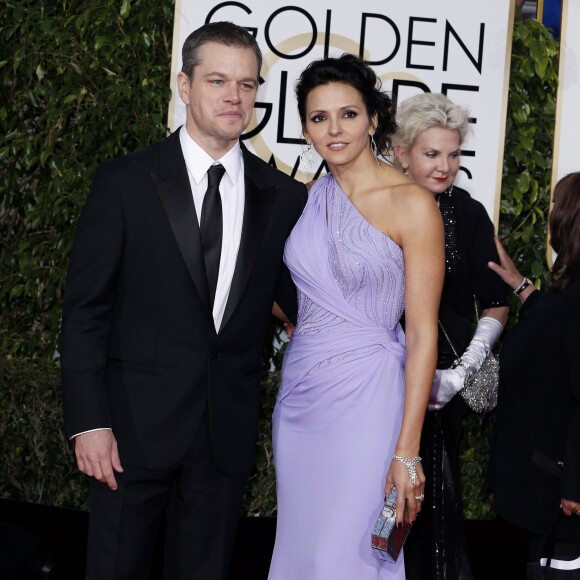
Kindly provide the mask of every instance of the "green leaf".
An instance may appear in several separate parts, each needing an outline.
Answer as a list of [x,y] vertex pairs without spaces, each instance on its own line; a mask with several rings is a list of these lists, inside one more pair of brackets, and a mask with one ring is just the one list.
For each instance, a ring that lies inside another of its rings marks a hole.
[[10,293],[10,297],[11,299],[16,298],[22,295],[24,291],[25,287],[24,284],[15,284],[11,289]]
[[529,113],[527,112],[526,108],[522,106],[521,108],[517,109],[513,112],[513,115],[515,120],[518,124],[522,124],[526,122]]
[[531,272],[533,277],[542,279],[545,275],[546,269],[544,262],[534,261],[531,264]]
[[145,48],[149,48],[151,45],[151,38],[148,33],[143,31],[141,34],[141,40]]
[[545,50],[543,43],[538,39],[534,39],[529,43],[530,56],[535,60],[539,60],[544,58]]
[[522,238],[524,242],[528,243],[533,236],[534,230],[533,224],[529,224],[524,230],[522,234]]
[[546,74],[547,64],[548,64],[546,60],[545,59],[543,60],[539,60],[535,62],[535,71],[539,78],[544,78]]
[[522,173],[517,179],[517,187],[520,193],[526,193],[530,187],[530,183],[531,179],[529,173],[525,172],[527,173]]
[[63,99],[63,105],[65,105],[69,104],[77,99],[77,95],[73,93],[72,93],[68,95]]
[[97,36],[94,45],[94,50],[97,51],[106,44],[107,40],[107,38],[108,37],[100,35],[102,36]]
[[129,16],[131,9],[131,0],[123,0],[120,11],[120,15],[123,20],[126,20]]

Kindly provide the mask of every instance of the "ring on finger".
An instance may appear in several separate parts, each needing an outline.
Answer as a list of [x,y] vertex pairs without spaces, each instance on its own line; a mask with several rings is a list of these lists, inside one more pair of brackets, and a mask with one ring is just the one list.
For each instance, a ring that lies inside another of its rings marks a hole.
[[420,502],[424,501],[424,495],[422,492],[419,496],[415,496],[415,499]]

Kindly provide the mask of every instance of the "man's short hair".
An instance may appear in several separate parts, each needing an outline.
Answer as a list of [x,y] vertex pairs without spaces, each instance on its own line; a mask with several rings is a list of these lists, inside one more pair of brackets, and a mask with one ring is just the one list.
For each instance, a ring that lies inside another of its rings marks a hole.
[[248,48],[254,51],[257,61],[259,74],[262,63],[262,53],[253,35],[244,28],[231,22],[223,21],[219,21],[206,24],[197,29],[188,36],[184,43],[182,50],[182,60],[183,62],[181,71],[191,79],[194,69],[200,62],[199,55],[200,48],[205,44],[209,42],[217,43],[232,47]]

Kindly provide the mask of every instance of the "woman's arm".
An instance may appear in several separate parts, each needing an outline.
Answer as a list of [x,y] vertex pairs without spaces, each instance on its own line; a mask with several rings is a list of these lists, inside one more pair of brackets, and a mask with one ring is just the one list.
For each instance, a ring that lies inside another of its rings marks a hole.
[[[481,318],[487,317],[492,318],[500,323],[504,328],[507,321],[509,313],[509,306],[501,306],[499,307],[493,307],[485,309],[481,312]],[[495,346],[492,343],[491,347]]]
[[[439,410],[451,400],[465,385],[465,380],[468,374],[476,373],[481,367],[502,333],[508,312],[508,307],[495,307],[484,311],[485,315],[480,318],[473,337],[465,351],[461,354],[458,364],[446,369],[436,370],[428,406],[429,410]],[[490,316],[490,312],[497,316]]]
[[[436,204],[431,196],[419,188],[412,188],[404,205],[404,211],[400,211],[398,232],[403,250],[405,266],[405,328],[407,357],[405,371],[405,398],[402,424],[394,454],[411,460],[419,454],[420,437],[426,408],[437,359],[438,313],[444,274],[444,239],[442,218]],[[416,499],[424,494],[425,480],[421,466],[417,464],[417,483],[413,485],[406,467],[401,461],[393,461],[387,475],[386,491],[394,484],[398,490],[397,497],[397,523],[402,518],[403,506],[406,498],[411,522],[415,518],[422,504]]]

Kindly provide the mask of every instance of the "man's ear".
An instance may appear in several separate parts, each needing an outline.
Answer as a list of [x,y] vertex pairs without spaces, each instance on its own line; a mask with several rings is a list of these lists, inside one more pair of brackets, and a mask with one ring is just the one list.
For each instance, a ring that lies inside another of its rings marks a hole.
[[189,97],[189,93],[191,84],[188,76],[184,72],[179,72],[177,76],[177,80],[178,92],[180,97],[184,104],[188,105],[190,100]]

